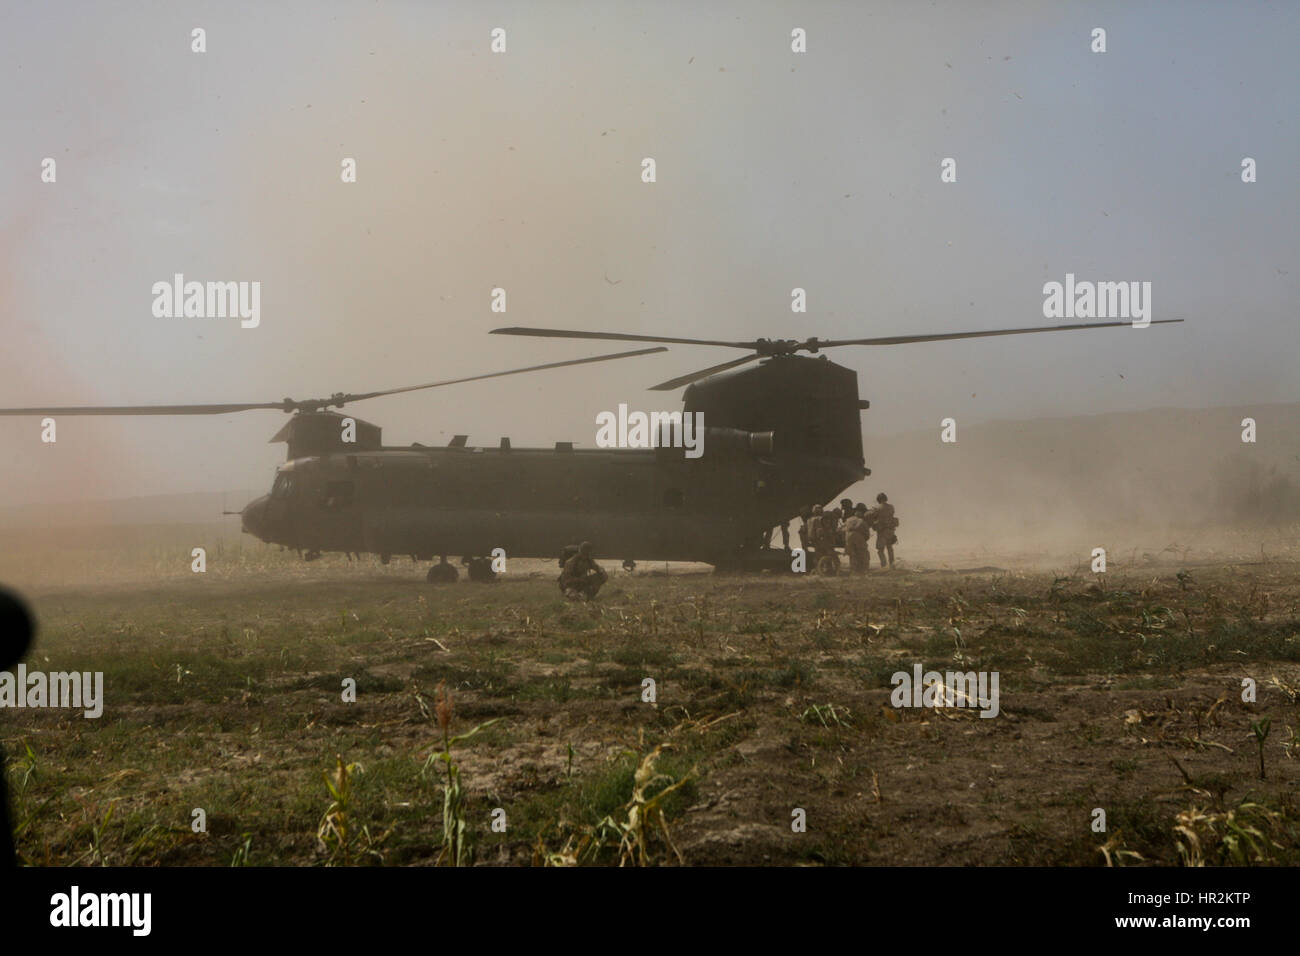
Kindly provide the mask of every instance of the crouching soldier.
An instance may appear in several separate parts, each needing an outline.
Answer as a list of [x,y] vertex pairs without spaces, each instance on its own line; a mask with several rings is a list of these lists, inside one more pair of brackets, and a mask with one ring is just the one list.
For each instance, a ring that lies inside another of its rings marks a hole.
[[578,553],[565,561],[559,580],[559,587],[565,597],[571,600],[592,600],[607,581],[607,573],[592,559],[592,545],[585,541],[579,546]]

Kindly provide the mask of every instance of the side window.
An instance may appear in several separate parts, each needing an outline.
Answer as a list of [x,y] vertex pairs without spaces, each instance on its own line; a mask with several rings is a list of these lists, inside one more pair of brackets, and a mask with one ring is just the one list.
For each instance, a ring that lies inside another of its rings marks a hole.
[[321,507],[326,510],[332,511],[345,509],[353,504],[355,492],[355,482],[349,481],[334,481],[326,483],[321,499]]
[[293,486],[293,477],[288,474],[281,473],[275,478],[272,489],[271,496],[275,498],[282,498],[289,497],[292,492]]

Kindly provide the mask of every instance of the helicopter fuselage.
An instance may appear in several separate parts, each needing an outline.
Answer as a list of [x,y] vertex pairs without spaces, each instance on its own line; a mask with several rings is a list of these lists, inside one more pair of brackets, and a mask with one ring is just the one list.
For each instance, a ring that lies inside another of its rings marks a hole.
[[290,460],[279,468],[271,493],[251,503],[243,512],[244,530],[263,540],[310,552],[331,551],[411,556],[423,560],[442,555],[486,556],[501,548],[508,557],[554,558],[565,544],[590,539],[599,552],[612,557],[726,563],[754,541],[755,534],[789,519],[808,503],[828,500],[863,476],[860,464],[832,458],[783,458],[765,455],[767,436],[727,429],[709,429],[710,455],[700,459],[685,458],[681,449],[601,450],[482,448],[409,448],[326,454]]
[[746,370],[712,376],[686,389],[683,412],[704,421],[703,456],[691,457],[688,449],[666,445],[652,449],[575,449],[567,442],[552,448],[468,447],[460,436],[449,447],[382,447],[379,427],[332,412],[299,413],[274,438],[289,443],[290,459],[279,469],[272,492],[244,509],[244,529],[264,540],[311,553],[337,551],[430,558],[448,555],[482,557],[502,548],[508,557],[552,558],[567,544],[589,539],[599,554],[624,559],[671,560],[728,564],[765,542],[765,534],[809,505],[826,502],[865,476],[856,374],[827,360],[780,355]]

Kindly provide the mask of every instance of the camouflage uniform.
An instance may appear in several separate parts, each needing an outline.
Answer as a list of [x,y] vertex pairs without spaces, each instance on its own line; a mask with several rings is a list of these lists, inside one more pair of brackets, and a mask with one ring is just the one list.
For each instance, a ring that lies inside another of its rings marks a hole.
[[845,523],[846,550],[848,551],[851,572],[858,574],[865,573],[869,568],[869,538],[870,526],[865,517],[865,508],[860,507]]
[[[839,568],[839,558],[836,549],[838,541],[837,512],[830,511],[822,513],[814,536],[817,548],[817,555],[816,566],[821,573],[836,573]],[[833,562],[835,568],[821,567],[823,561]]]
[[809,567],[815,568],[819,553],[823,548],[823,524],[824,516],[820,504],[813,507],[811,516],[806,526],[807,532],[806,543],[806,551]]
[[840,528],[839,523],[839,513],[836,509],[823,513],[822,534],[826,548],[833,550],[839,543]]
[[[899,523],[895,515],[894,505],[888,503],[886,496],[883,493],[877,497],[878,505],[871,513],[871,522],[877,533],[876,548],[882,567],[892,567],[894,563],[893,545],[898,542],[895,531]],[[886,563],[886,552],[889,556]]]
[[583,542],[577,554],[569,558],[564,564],[559,580],[559,586],[565,597],[571,600],[592,600],[607,580],[607,573],[592,559],[590,542]]
[[847,547],[847,541],[844,526],[850,518],[852,518],[855,512],[854,505],[851,499],[845,498],[841,500],[837,515],[840,529],[841,545]]

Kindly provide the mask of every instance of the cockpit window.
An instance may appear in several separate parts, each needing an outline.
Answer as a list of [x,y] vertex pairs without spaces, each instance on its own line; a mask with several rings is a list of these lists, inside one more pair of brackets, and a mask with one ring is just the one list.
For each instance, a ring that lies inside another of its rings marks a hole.
[[277,498],[282,498],[287,497],[291,494],[293,486],[293,476],[283,473],[276,476],[270,496]]

